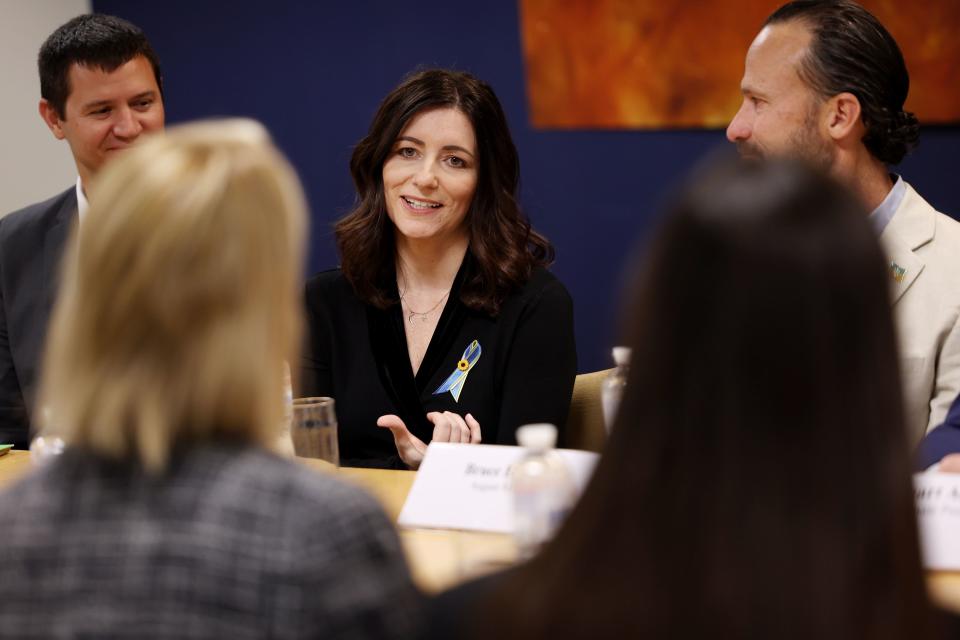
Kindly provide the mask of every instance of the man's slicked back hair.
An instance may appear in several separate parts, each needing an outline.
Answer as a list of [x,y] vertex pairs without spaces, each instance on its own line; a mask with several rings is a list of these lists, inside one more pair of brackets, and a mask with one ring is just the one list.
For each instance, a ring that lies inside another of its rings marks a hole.
[[76,64],[111,72],[138,56],[146,58],[152,67],[158,87],[163,91],[162,77],[158,58],[142,30],[135,25],[118,17],[101,14],[88,14],[74,17],[51,34],[41,47],[38,58],[38,65],[42,97],[52,105],[61,119],[66,119],[65,105],[70,94],[69,71],[72,65]]
[[849,0],[796,0],[783,5],[767,18],[764,26],[798,20],[808,26],[812,34],[810,48],[800,68],[801,78],[825,99],[844,92],[852,93],[859,100],[866,131],[862,141],[872,155],[886,164],[897,165],[918,142],[919,124],[915,114],[902,110],[909,90],[909,75],[901,52],[894,38],[874,16],[858,4]]

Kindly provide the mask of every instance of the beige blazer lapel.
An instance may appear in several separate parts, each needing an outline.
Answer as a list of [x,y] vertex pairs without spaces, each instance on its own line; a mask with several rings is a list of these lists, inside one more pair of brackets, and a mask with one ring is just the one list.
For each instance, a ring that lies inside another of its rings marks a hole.
[[935,232],[936,214],[931,207],[916,206],[923,202],[913,188],[906,184],[906,192],[899,208],[880,236],[880,241],[886,254],[888,271],[890,279],[892,304],[896,303],[910,287],[924,268],[925,262],[915,251],[932,240]]

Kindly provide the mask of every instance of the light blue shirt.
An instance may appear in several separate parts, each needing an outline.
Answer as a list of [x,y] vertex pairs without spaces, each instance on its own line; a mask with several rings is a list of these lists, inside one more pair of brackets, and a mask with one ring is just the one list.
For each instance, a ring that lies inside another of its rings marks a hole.
[[883,232],[885,228],[892,218],[902,202],[905,195],[906,185],[900,176],[891,173],[891,177],[896,177],[893,187],[877,208],[870,214],[869,218],[878,236]]

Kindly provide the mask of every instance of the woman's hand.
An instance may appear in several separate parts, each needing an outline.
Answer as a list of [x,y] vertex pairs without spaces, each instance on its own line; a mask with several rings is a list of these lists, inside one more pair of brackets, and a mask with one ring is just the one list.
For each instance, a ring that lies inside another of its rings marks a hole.
[[950,473],[960,473],[960,454],[954,453],[946,456],[940,461],[938,471]]
[[[429,412],[426,417],[435,425],[431,441],[463,443],[479,443],[481,439],[481,431],[479,423],[469,414],[464,418],[453,412]],[[401,459],[409,468],[418,469],[426,451],[427,445],[421,440],[409,432],[403,421],[397,415],[390,414],[379,417],[377,421],[377,426],[390,429]]]
[[417,469],[424,456],[427,446],[424,442],[409,432],[404,423],[397,415],[387,414],[378,418],[377,426],[390,429],[393,436],[398,453],[402,461],[410,468]]
[[470,413],[466,414],[465,419],[456,413],[446,411],[444,412],[430,412],[426,416],[434,425],[432,441],[445,442],[478,444],[481,440],[481,430],[479,424]]

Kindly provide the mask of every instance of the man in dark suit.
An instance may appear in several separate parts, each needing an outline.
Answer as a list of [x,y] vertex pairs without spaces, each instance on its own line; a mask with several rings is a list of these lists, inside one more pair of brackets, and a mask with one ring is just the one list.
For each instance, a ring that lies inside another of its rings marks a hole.
[[940,471],[960,472],[960,397],[959,395],[952,405],[943,424],[931,431],[920,444],[917,463],[918,471],[922,471],[938,463]]
[[38,62],[41,88],[40,115],[55,137],[68,142],[78,170],[78,181],[63,193],[0,218],[0,443],[11,443],[24,448],[29,444],[32,425],[36,426],[37,412],[32,404],[40,377],[40,366],[48,321],[56,291],[57,276],[71,226],[82,217],[86,207],[87,187],[103,164],[139,139],[140,135],[162,129],[164,122],[161,76],[158,59],[141,29],[120,18],[102,15],[82,15],[59,27],[41,46]]

